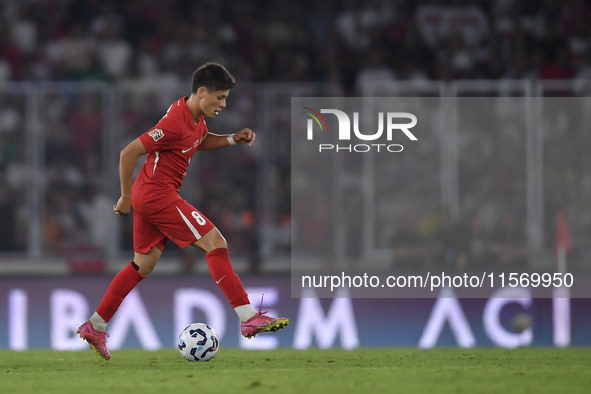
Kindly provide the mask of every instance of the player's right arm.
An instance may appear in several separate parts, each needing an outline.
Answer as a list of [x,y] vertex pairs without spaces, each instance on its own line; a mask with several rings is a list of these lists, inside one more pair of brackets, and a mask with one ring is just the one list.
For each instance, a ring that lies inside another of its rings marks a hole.
[[122,150],[120,156],[120,163],[119,167],[121,188],[121,196],[113,209],[116,214],[124,216],[130,213],[131,209],[131,198],[133,174],[139,157],[147,153],[147,151],[144,145],[139,138],[137,138]]

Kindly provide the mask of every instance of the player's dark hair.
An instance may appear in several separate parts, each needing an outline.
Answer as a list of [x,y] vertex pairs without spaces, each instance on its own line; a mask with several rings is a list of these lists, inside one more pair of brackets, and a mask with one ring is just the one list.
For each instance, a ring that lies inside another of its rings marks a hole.
[[209,62],[200,67],[194,72],[192,80],[192,93],[196,93],[200,87],[205,87],[210,92],[221,90],[228,90],[233,88],[236,82],[234,77],[221,65],[217,63]]

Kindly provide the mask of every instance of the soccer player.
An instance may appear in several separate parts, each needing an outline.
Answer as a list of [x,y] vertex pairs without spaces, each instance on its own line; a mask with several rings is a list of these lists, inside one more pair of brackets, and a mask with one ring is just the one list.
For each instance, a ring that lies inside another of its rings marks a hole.
[[[107,360],[111,357],[106,346],[106,326],[130,291],[154,269],[169,238],[182,248],[192,245],[204,251],[210,272],[214,280],[224,293],[240,319],[242,335],[250,339],[261,332],[275,331],[289,325],[289,318],[273,318],[251,306],[246,292],[230,261],[226,241],[214,224],[199,211],[181,198],[178,192],[192,156],[199,150],[211,150],[239,144],[247,144],[250,148],[255,140],[255,133],[245,128],[232,135],[217,135],[209,132],[204,117],[214,118],[225,106],[229,90],[235,86],[235,80],[222,65],[214,63],[207,63],[196,70],[193,76],[191,96],[180,99],[171,105],[167,112],[154,128],[140,136],[123,149],[120,156],[120,170],[121,196],[113,209],[116,214],[122,216],[129,214],[133,205],[134,215],[133,242],[134,246],[134,259],[114,277],[95,313],[77,331],[95,352]],[[133,185],[131,180],[138,157],[146,154],[146,159]]]

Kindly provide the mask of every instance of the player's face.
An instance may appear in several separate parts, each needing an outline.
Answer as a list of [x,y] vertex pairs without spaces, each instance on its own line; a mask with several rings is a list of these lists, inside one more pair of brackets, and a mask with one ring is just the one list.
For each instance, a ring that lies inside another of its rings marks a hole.
[[206,89],[200,104],[201,109],[206,117],[212,118],[216,116],[222,109],[226,107],[226,99],[229,93],[229,90],[219,90],[211,92],[210,93]]

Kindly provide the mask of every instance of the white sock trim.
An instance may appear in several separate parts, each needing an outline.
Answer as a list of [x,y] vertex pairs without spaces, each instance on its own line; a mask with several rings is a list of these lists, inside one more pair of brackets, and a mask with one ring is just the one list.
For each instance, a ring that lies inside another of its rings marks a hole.
[[90,318],[89,320],[94,329],[98,331],[105,331],[108,323],[107,323],[96,311]]
[[247,321],[250,319],[257,313],[256,309],[251,305],[249,304],[245,304],[247,305],[242,305],[234,308],[238,316],[242,323],[243,322]]

